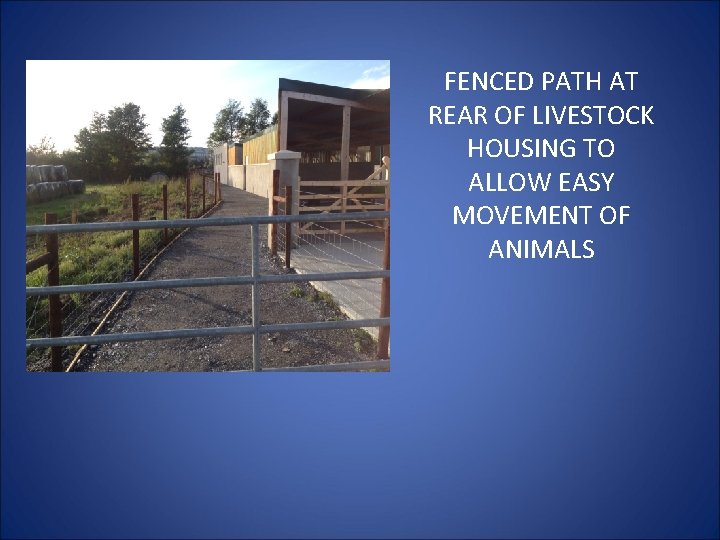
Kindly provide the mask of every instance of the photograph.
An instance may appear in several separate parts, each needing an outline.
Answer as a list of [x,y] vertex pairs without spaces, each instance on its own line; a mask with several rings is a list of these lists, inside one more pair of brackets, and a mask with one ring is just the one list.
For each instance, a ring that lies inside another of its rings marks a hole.
[[[390,61],[220,61],[28,60],[26,64],[26,367],[28,371],[389,371],[390,261]],[[182,82],[173,86],[157,83],[179,75]],[[73,81],[59,89],[47,81]]]

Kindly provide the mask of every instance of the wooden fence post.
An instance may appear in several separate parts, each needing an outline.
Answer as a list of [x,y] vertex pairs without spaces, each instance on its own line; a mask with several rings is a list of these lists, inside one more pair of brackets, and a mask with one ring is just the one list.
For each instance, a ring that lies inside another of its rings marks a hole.
[[219,173],[214,173],[214,204],[217,205],[218,201],[218,191]]
[[[139,239],[139,230],[132,230],[133,270],[133,277],[137,278],[140,272],[140,262]],[[140,212],[139,207],[139,194],[131,194],[132,216],[132,221],[138,221]]]
[[204,215],[206,211],[206,177],[201,175],[202,179],[202,214]]
[[[390,326],[379,327],[378,336],[378,344],[377,357],[380,359],[389,359],[389,340]],[[389,278],[382,278],[381,287],[381,291],[380,318],[390,317],[390,279]],[[386,224],[384,232],[384,241],[383,266],[384,270],[390,270],[390,228],[389,219],[386,219]],[[387,204],[388,208],[389,211],[389,204]]]
[[[278,202],[276,198],[279,196],[279,170],[273,170],[271,206],[271,215],[278,215]],[[277,236],[278,224],[270,224],[270,241],[269,239],[271,253],[273,256],[277,256]]]
[[218,173],[217,187],[218,197],[218,201],[222,201],[221,179],[220,173]]
[[190,181],[189,177],[186,177],[185,182],[185,204],[186,210],[185,214],[186,220],[190,218],[191,209],[190,204]]
[[76,208],[73,208],[71,218],[71,223],[73,224],[77,224],[78,220],[78,213]]
[[[292,223],[286,221],[285,226],[285,265],[286,269],[290,269],[290,261],[292,245]],[[285,188],[285,215],[292,215],[292,186],[288,185]]]
[[[164,184],[162,188],[163,206],[163,220],[168,220],[168,199],[167,184]],[[168,243],[168,229],[164,227],[163,232],[163,241],[166,246]]]
[[[47,266],[47,274],[48,286],[60,286],[59,263],[59,242],[57,233],[50,233],[46,235],[46,249],[50,256],[50,260]],[[59,295],[55,294],[48,295],[49,305],[49,329],[50,337],[62,337],[62,308]],[[51,349],[51,371],[62,371],[62,347],[54,345]],[[44,224],[49,225],[57,223],[57,215],[53,213],[46,213],[44,217]]]

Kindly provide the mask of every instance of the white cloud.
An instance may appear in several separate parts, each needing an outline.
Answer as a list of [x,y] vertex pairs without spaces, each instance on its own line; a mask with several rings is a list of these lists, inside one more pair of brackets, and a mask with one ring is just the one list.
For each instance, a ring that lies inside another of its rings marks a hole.
[[350,84],[350,88],[377,89],[385,89],[390,87],[390,65],[388,61],[381,64],[364,70],[360,78],[359,78]]

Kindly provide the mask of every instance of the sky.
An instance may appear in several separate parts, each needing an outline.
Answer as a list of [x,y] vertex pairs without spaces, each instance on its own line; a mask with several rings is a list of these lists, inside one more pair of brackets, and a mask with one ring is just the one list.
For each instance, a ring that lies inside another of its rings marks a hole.
[[87,60],[28,60],[26,64],[26,145],[39,144],[43,137],[50,137],[58,151],[75,148],[74,135],[90,123],[94,111],[105,113],[110,109],[128,102],[136,103],[145,115],[153,146],[159,146],[162,140],[161,123],[179,103],[185,107],[191,133],[188,145],[204,147],[217,112],[232,98],[240,101],[246,111],[253,99],[259,97],[267,100],[272,115],[277,109],[278,78],[285,78],[353,88],[390,88],[390,62],[385,60],[319,61],[315,60],[271,61],[203,61],[115,60],[109,61]]

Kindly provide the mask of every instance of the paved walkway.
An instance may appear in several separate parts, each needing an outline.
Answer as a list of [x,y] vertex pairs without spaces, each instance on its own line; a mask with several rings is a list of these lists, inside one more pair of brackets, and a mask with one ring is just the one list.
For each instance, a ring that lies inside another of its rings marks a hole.
[[[298,274],[321,272],[340,272],[382,269],[384,238],[378,234],[350,237],[333,234],[305,237],[291,254],[291,265]],[[368,280],[356,280],[317,282],[310,282],[316,289],[330,294],[343,312],[351,319],[365,319],[380,317],[380,301],[381,279],[370,279]],[[378,327],[365,328],[372,335],[377,338]]]

